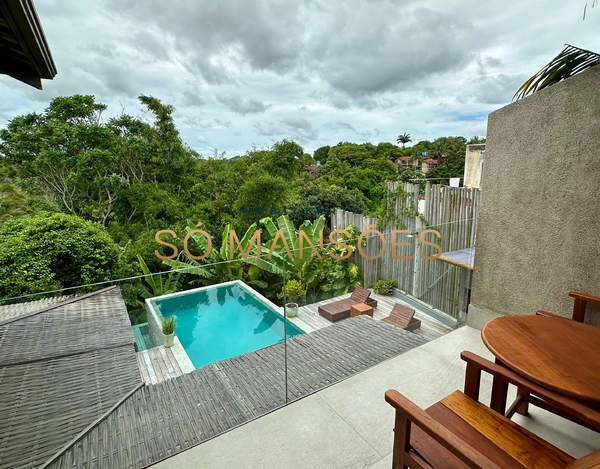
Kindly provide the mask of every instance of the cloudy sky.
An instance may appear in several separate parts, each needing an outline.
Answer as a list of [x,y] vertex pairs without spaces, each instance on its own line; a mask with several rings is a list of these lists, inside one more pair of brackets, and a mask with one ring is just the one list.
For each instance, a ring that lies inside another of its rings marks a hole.
[[98,101],[108,104],[107,118],[122,113],[145,116],[136,96],[150,94],[176,107],[175,119],[186,143],[207,157],[217,150],[231,156],[287,138],[299,142],[307,152],[342,141],[361,142],[395,141],[398,134],[408,131],[415,141],[448,135],[485,136],[488,113],[509,103],[520,84],[558,54],[565,43],[600,52],[600,7],[590,8],[582,21],[585,1],[443,0],[168,0],[35,0],[36,6],[59,73],[53,81],[44,81],[42,92],[0,74],[0,127],[17,114],[43,110],[55,95],[94,94]]

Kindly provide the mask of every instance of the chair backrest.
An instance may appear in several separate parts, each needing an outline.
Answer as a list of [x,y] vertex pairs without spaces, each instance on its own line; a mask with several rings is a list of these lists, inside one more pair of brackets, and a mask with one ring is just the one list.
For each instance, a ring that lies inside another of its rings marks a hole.
[[393,319],[397,322],[403,324],[405,327],[409,324],[415,313],[415,310],[406,306],[396,303],[392,310],[389,317]]
[[371,291],[367,289],[365,289],[361,287],[356,287],[352,294],[351,293],[350,299],[358,303],[364,303],[369,297],[371,293]]

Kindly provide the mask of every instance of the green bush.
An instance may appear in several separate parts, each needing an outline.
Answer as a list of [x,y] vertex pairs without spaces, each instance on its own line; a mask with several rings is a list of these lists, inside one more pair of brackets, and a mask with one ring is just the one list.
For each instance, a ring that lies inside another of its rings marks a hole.
[[6,223],[0,230],[0,297],[11,297],[106,281],[118,278],[120,272],[119,255],[119,248],[100,225],[70,215],[45,213],[34,217],[14,220]]
[[[304,299],[306,295],[306,289],[301,282],[292,279],[287,282],[285,288],[286,300],[290,302],[296,303],[300,300]],[[283,292],[277,295],[281,299],[284,297]]]
[[389,279],[391,280],[380,280],[373,283],[372,287],[375,291],[379,292],[383,292],[383,294],[387,295],[391,295],[393,290],[393,288],[397,287],[397,282],[394,280]]

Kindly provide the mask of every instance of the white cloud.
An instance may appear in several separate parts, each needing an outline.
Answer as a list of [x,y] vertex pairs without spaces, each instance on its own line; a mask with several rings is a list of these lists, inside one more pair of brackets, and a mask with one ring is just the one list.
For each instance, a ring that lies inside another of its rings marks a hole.
[[204,143],[232,155],[285,138],[294,138],[309,151],[341,141],[394,141],[398,133],[410,132],[414,141],[446,135],[484,135],[486,114],[508,103],[524,79],[534,73],[559,52],[565,42],[600,52],[600,11],[589,10],[585,21],[581,21],[582,5],[555,0],[507,4],[502,2],[471,0],[435,0],[425,3],[409,0],[348,0],[342,3],[323,0],[230,0],[164,1],[102,0],[38,0],[36,6],[59,72],[54,81],[46,81],[42,92],[0,75],[0,127],[16,115],[42,110],[54,96],[78,93],[91,94],[108,106],[106,118],[124,111],[137,116],[143,112],[136,98],[141,94],[153,95],[176,107],[175,118],[185,140],[192,146]]

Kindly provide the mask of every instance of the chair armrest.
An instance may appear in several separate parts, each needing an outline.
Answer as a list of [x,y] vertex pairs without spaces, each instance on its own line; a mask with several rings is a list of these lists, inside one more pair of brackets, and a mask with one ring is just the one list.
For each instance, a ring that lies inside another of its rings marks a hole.
[[395,390],[388,390],[385,394],[386,401],[395,408],[397,412],[404,415],[408,420],[416,425],[469,467],[473,469],[500,469],[500,467],[474,448],[466,443],[449,430],[434,419],[422,409],[397,391]]
[[569,319],[571,318],[566,318],[553,313],[541,310],[537,310],[535,314],[539,316],[551,317],[565,319]]
[[[469,351],[463,351],[460,356],[467,364],[467,376],[470,368],[484,371],[511,384],[528,393],[539,397],[563,411],[578,418],[596,431],[600,431],[600,412],[577,401],[554,392],[535,383],[500,365],[491,362]],[[465,393],[474,400],[478,400],[478,396],[473,396],[468,393],[465,385]]]
[[600,305],[600,297],[587,294],[580,292],[575,291],[571,291],[570,293],[569,291],[569,296],[573,297],[573,298],[582,300],[588,302],[594,303],[598,305]]
[[600,299],[599,297],[575,291],[572,291],[568,294],[575,299],[573,308],[572,319],[583,323],[584,321],[587,302],[593,303],[600,306]]

